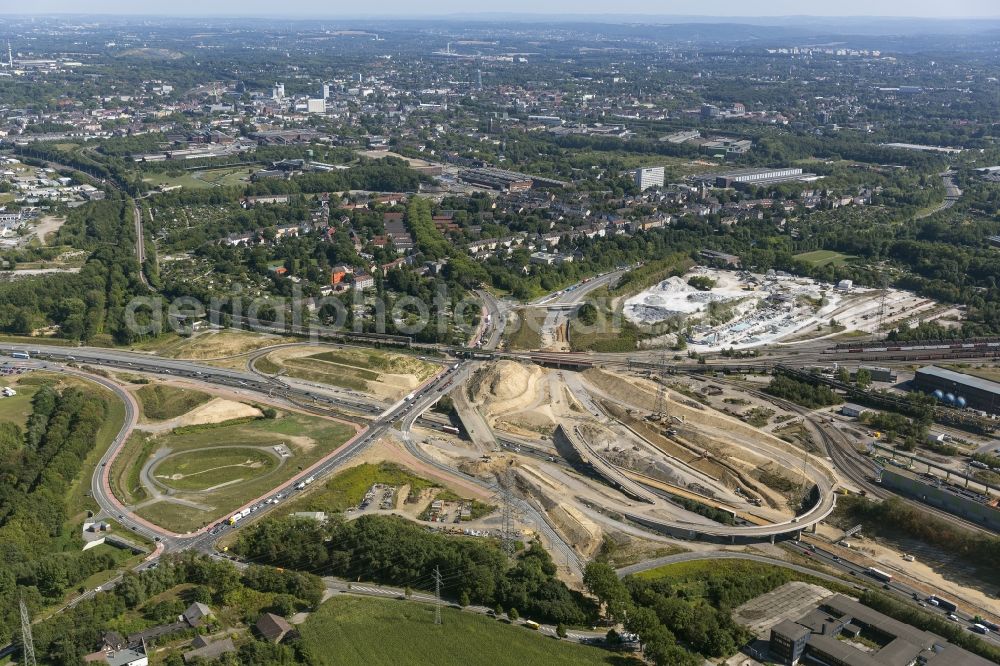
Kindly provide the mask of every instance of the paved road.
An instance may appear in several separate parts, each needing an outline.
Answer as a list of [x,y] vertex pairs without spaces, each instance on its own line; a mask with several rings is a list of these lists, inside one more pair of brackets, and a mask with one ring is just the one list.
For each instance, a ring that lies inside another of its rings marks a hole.
[[943,183],[946,189],[946,196],[942,203],[929,210],[915,216],[913,220],[920,220],[952,207],[962,195],[962,191],[957,185],[954,178],[955,172],[950,170],[940,174]]
[[[616,270],[585,282],[575,284],[556,294],[551,294],[533,302],[536,307],[561,306],[573,306],[566,309],[553,309],[548,312],[541,328],[542,339],[550,338],[554,343],[556,339],[555,330],[567,324],[571,316],[589,294],[600,288],[616,283],[626,271]],[[521,325],[527,325],[526,321]]]
[[[330,407],[337,405],[337,399],[275,384],[272,380],[249,373],[173,359],[163,359],[140,354],[95,348],[65,348],[47,347],[42,354],[31,353],[44,366],[50,360],[62,362],[73,361],[123,368],[136,371],[158,373],[221,385],[253,395],[266,395],[300,408],[308,408],[313,412],[330,414]],[[138,408],[131,395],[115,383],[105,378],[88,374],[87,377],[105,386],[121,398],[126,406],[126,420],[114,441],[102,458],[92,481],[92,492],[103,512],[132,531],[158,541],[166,552],[190,548],[209,550],[220,533],[213,534],[210,526],[189,534],[180,535],[148,523],[125,509],[110,490],[110,469],[112,461],[126,441],[138,418]],[[282,495],[281,499],[295,493],[298,482],[310,476],[319,479],[330,473],[372,442],[386,433],[392,423],[432,395],[436,396],[440,388],[455,370],[449,368],[442,371],[415,391],[411,400],[400,401],[377,415],[368,427],[319,462],[265,495],[248,504],[246,508],[257,507],[254,514],[262,515],[274,507],[276,495]],[[37,352],[31,345],[12,345],[17,350]]]

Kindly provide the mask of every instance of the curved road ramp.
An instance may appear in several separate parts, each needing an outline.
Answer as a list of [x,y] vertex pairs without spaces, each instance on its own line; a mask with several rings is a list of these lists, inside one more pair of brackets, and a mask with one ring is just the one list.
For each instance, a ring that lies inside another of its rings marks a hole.
[[[814,483],[811,494],[813,501],[808,510],[786,522],[751,525],[737,525],[693,523],[678,520],[673,521],[631,512],[622,513],[628,520],[665,534],[678,538],[726,543],[752,543],[765,541],[772,543],[779,540],[797,539],[806,528],[815,531],[815,526],[830,515],[836,506],[835,479],[828,471],[818,466],[806,465],[804,470]],[[586,464],[613,486],[631,498],[654,505],[661,501],[656,494],[640,483],[626,476],[623,471],[603,459],[574,428],[570,429],[561,425],[556,428],[553,440],[560,450],[570,449]]]

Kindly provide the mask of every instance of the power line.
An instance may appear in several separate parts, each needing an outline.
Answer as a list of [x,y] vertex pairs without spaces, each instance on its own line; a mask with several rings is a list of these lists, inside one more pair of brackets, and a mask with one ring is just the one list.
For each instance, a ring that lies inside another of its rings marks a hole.
[[653,417],[662,421],[667,421],[666,388],[668,370],[667,363],[667,353],[664,349],[659,355],[657,364],[659,372],[656,400]]
[[20,609],[22,648],[25,666],[37,666],[31,627],[31,622],[27,607],[22,596],[19,602]]
[[518,537],[515,531],[514,522],[515,502],[512,489],[513,483],[512,475],[509,470],[505,471],[498,475],[499,487],[497,497],[501,507],[501,525],[500,529],[501,549],[509,558],[513,557],[516,551],[516,541]]
[[435,566],[434,578],[435,580],[435,598],[436,596],[435,610],[434,625],[442,625],[441,610],[441,587],[442,581],[439,566]]

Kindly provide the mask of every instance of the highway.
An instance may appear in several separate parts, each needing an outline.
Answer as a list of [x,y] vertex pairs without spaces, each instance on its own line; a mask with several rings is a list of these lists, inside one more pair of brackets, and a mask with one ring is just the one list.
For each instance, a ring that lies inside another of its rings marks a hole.
[[[532,302],[533,307],[550,308],[542,325],[541,330],[542,340],[549,339],[554,343],[557,339],[556,330],[566,325],[572,314],[580,306],[587,295],[600,288],[616,283],[626,271],[622,270],[617,270],[571,286],[555,294],[551,294]],[[521,325],[529,325],[527,318]],[[568,347],[568,330],[565,343]]]
[[[446,368],[415,391],[412,398],[384,408],[346,392],[310,391],[287,383],[280,378],[263,375],[253,370],[253,354],[246,370],[222,368],[200,363],[112,349],[85,347],[61,347],[5,343],[0,349],[26,351],[43,367],[50,363],[91,364],[138,372],[148,372],[218,385],[250,395],[265,395],[275,401],[323,415],[340,415],[340,410],[369,417],[371,421],[357,435],[310,468],[245,506],[257,508],[251,517],[237,524],[237,528],[270,512],[295,493],[300,480],[310,476],[319,480],[329,475],[378,438],[390,433],[398,422],[399,433],[408,451],[424,463],[438,468],[448,476],[492,492],[500,488],[454,469],[425,454],[414,442],[409,429],[451,386],[462,386],[478,363],[474,361],[460,361]],[[126,406],[126,419],[117,437],[102,457],[91,483],[91,490],[103,513],[126,528],[157,543],[157,550],[139,568],[151,566],[159,554],[189,549],[212,553],[216,541],[232,529],[224,521],[189,534],[175,534],[149,523],[125,510],[110,491],[110,465],[135,425],[139,413],[133,398],[113,381],[88,374],[87,378],[100,383],[120,397]],[[833,508],[834,496],[829,491],[821,493],[821,502],[810,514],[785,525],[735,526],[671,525],[701,534],[734,539],[753,536],[756,540],[778,534],[793,534],[826,517]],[[583,560],[549,523],[545,514],[528,501],[515,497],[515,509],[545,537],[557,562],[566,563],[574,576],[582,576]],[[886,492],[869,481],[867,468],[850,469],[861,463],[848,442],[836,442],[831,434],[824,441],[835,463],[857,482],[878,496]],[[788,407],[810,420],[820,433],[826,432],[811,413],[788,403]],[[490,333],[489,341],[498,340],[499,317],[493,317],[495,330]],[[655,529],[645,516],[626,516]],[[83,374],[71,366],[63,370]]]
[[[69,348],[46,347],[43,351],[29,345],[5,345],[4,349],[27,351],[44,367],[51,361],[85,363],[128,369],[132,371],[164,374],[220,385],[250,394],[259,394],[283,401],[298,408],[329,415],[332,407],[337,406],[339,399],[296,389],[255,374],[189,362],[119,351],[87,347]],[[189,534],[176,534],[147,522],[125,509],[110,490],[109,476],[112,461],[131,433],[138,417],[137,405],[129,393],[108,379],[87,373],[86,377],[106,387],[122,399],[126,407],[126,419],[120,432],[103,456],[92,480],[91,489],[95,500],[109,519],[115,520],[127,528],[161,544],[164,552],[193,548],[208,552],[220,533],[210,526]],[[455,370],[450,367],[443,370],[415,391],[412,400],[403,400],[383,411],[354,437],[329,455],[267,494],[248,503],[246,507],[259,507],[254,513],[255,517],[266,513],[278,504],[272,501],[296,493],[295,486],[299,480],[311,476],[319,479],[335,470],[359,451],[386,433],[394,421],[421,405],[429,406],[437,397],[438,390]],[[356,408],[356,403],[349,403],[348,408]]]
[[881,499],[894,497],[926,513],[932,514],[948,522],[957,524],[967,529],[980,533],[993,535],[993,531],[927,504],[893,493],[874,481],[877,471],[876,464],[869,458],[857,450],[854,445],[843,432],[836,428],[823,423],[822,418],[813,411],[790,401],[777,398],[763,391],[751,389],[744,384],[723,378],[716,378],[712,381],[732,385],[743,392],[771,403],[785,410],[798,414],[802,419],[805,426],[818,437],[838,471],[869,496]]
[[913,220],[920,220],[952,207],[961,196],[963,191],[957,185],[954,179],[955,171],[950,170],[940,174],[946,190],[946,196],[942,203],[929,210],[915,216]]

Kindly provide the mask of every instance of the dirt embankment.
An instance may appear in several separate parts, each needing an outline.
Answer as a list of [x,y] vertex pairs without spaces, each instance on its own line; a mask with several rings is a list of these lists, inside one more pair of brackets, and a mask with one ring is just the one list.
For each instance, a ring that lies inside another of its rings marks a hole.
[[[710,408],[696,409],[680,402],[671,391],[667,391],[667,410],[671,417],[681,418],[686,426],[699,426],[707,430],[728,434],[730,438],[750,441],[788,453],[798,458],[802,458],[802,451],[788,442],[739,420],[722,414]],[[655,408],[657,386],[654,382],[639,378],[622,377],[600,369],[595,368],[584,371],[584,378],[608,395],[619,397],[620,402],[652,412]],[[810,462],[816,467],[823,467],[832,480],[834,476],[828,465],[816,457],[811,457]],[[747,455],[752,457],[747,461],[756,464],[760,461],[748,450]]]
[[554,497],[564,496],[570,492],[568,488],[550,478],[532,466],[522,465],[515,468],[514,473],[517,487],[534,498],[552,520],[556,528],[568,543],[572,544],[576,550],[586,557],[592,557],[599,549],[603,539],[603,529],[569,503],[557,501]]
[[503,360],[488,365],[476,373],[470,383],[469,394],[491,427],[517,435],[532,438],[550,435],[559,421],[558,413],[565,410],[565,391],[558,386],[552,387],[553,375],[538,366]]
[[470,392],[474,401],[483,408],[488,417],[507,414],[529,408],[536,400],[539,389],[539,382],[545,372],[538,366],[522,364],[514,361],[502,360],[486,367],[475,375],[470,386]]
[[249,417],[253,418],[262,416],[262,412],[258,408],[239,402],[222,398],[215,398],[176,418],[152,424],[143,424],[138,428],[147,432],[165,432],[181,426],[187,426],[220,423],[230,420]]

